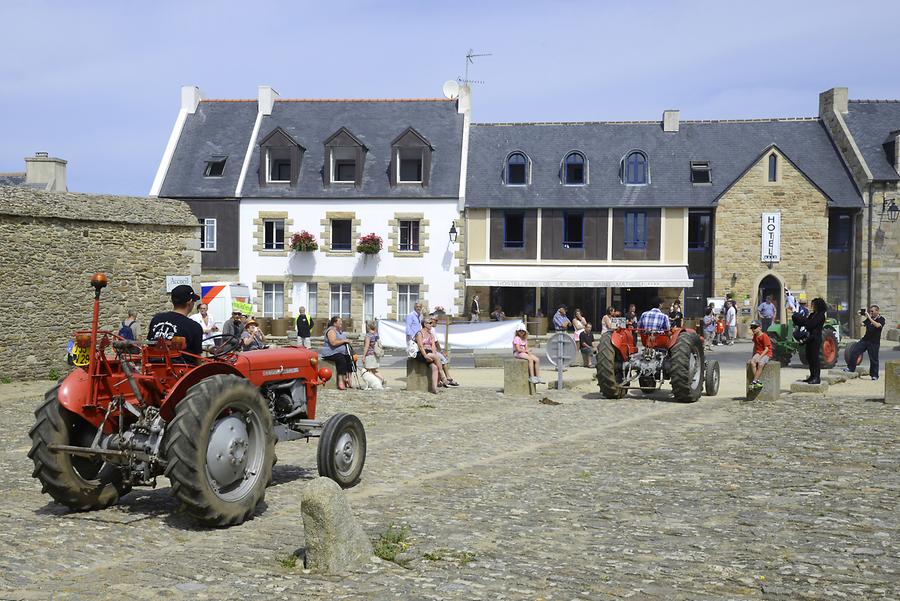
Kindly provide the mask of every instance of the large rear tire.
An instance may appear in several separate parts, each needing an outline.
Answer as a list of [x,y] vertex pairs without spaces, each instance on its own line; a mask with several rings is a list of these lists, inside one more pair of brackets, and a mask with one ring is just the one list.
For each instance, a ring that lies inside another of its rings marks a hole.
[[35,411],[36,422],[29,432],[33,444],[27,456],[32,459],[35,467],[32,476],[42,483],[42,492],[47,493],[56,501],[76,511],[100,510],[114,504],[131,489],[122,483],[122,473],[118,468],[99,459],[92,459],[49,450],[49,445],[90,446],[96,429],[81,418],[60,405],[57,396],[59,384],[48,391],[41,406]]
[[830,369],[835,367],[838,361],[838,344],[836,334],[833,329],[825,329],[823,333],[823,338],[820,350],[820,364],[823,369]]
[[366,453],[366,437],[362,422],[353,414],[339,413],[329,418],[325,425],[318,443],[317,454],[317,465],[319,474],[333,480],[343,488],[353,487],[359,480],[365,463]]
[[205,379],[189,389],[176,408],[176,415],[170,424],[164,445],[164,455],[167,461],[165,474],[172,481],[172,492],[184,505],[188,513],[199,522],[207,526],[222,527],[239,524],[251,518],[257,506],[264,498],[266,485],[271,481],[275,438],[272,417],[266,402],[252,383],[236,375],[216,375]]
[[622,366],[622,360],[618,350],[614,345],[611,338],[611,334],[607,332],[601,336],[597,349],[596,362],[596,371],[598,384],[601,392],[605,398],[610,399],[624,398],[628,390],[620,385],[623,379]]
[[[844,352],[844,359],[846,367],[851,367],[851,352],[853,345],[846,345]],[[854,368],[859,366],[863,360],[863,356],[861,353],[857,358]]]
[[670,379],[674,397],[677,401],[688,403],[696,402],[700,397],[702,393],[704,378],[703,368],[704,364],[703,348],[698,335],[691,332],[682,332],[670,350],[671,364],[671,375]]

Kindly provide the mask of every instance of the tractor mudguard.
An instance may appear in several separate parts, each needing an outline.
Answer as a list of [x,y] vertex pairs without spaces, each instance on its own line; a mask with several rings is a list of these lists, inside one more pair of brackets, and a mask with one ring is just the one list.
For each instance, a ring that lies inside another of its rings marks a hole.
[[164,399],[160,408],[160,414],[167,422],[174,418],[176,405],[182,400],[189,389],[201,381],[211,376],[223,374],[230,374],[245,378],[239,370],[229,363],[215,361],[200,365],[184,374],[176,383]]
[[90,378],[84,369],[76,368],[65,377],[58,390],[57,397],[60,404],[69,411],[82,417],[97,427],[104,416],[94,411],[85,411],[84,407],[90,398]]
[[[677,341],[680,334],[686,332],[696,334],[698,333],[692,328],[673,328],[667,336],[667,340],[663,348],[670,350],[674,346]],[[660,348],[660,345],[656,345],[656,348]]]
[[631,355],[637,352],[637,347],[634,342],[633,334],[631,329],[617,329],[611,332],[611,340],[613,345],[617,350],[622,360],[627,361]]

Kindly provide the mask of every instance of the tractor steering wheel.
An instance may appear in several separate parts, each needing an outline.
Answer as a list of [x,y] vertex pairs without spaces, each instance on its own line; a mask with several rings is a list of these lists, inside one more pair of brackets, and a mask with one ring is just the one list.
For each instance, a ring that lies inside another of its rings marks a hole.
[[[212,358],[222,358],[236,351],[240,345],[240,337],[229,334],[217,334],[203,339],[202,344],[207,355]],[[207,345],[208,341],[213,341],[211,346]]]

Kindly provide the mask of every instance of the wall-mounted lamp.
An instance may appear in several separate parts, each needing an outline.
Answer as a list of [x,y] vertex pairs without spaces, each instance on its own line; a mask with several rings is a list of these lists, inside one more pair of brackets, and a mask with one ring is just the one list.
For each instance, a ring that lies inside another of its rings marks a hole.
[[892,223],[896,222],[900,214],[900,208],[893,199],[890,200],[884,199],[881,213],[882,217],[887,216],[888,220]]
[[735,282],[736,282],[738,278],[738,274],[735,272],[733,272],[731,276],[731,281],[733,286]]
[[454,221],[451,222],[451,227],[449,231],[449,238],[451,243],[455,243],[457,239],[458,236],[458,232]]

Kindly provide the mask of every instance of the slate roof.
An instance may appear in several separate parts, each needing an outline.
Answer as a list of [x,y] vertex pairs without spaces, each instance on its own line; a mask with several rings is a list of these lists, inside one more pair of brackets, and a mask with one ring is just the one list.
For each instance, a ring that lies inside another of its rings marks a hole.
[[[514,124],[475,124],[471,126],[467,173],[466,206],[474,208],[496,208],[543,207],[572,208],[623,206],[661,207],[714,207],[719,196],[774,144],[827,196],[833,207],[862,207],[862,200],[845,165],[822,123],[816,119],[773,119],[737,121],[681,121],[679,132],[663,132],[661,122],[536,123]],[[620,161],[635,148],[644,151],[649,157],[650,184],[642,186],[625,186],[620,181]],[[509,187],[501,183],[504,162],[509,153],[516,150],[524,151],[532,161],[531,183],[526,187]],[[561,161],[572,150],[582,151],[589,161],[589,183],[584,186],[565,186],[560,183]],[[691,184],[690,161],[710,161],[712,184]]]
[[25,185],[26,176],[26,172],[16,172],[14,173],[0,173],[0,186],[20,186]]
[[[463,125],[463,115],[458,114],[456,101],[440,99],[390,100],[280,100],[275,100],[272,115],[263,117],[254,145],[242,192],[242,198],[458,198],[459,180]],[[201,101],[196,114],[188,116],[161,190],[160,196],[234,198],[238,177],[256,117],[257,101]],[[434,147],[429,186],[409,185],[390,186],[388,175],[392,141],[411,126]],[[259,185],[259,143],[276,128],[280,127],[306,150],[302,159],[300,177],[296,187],[280,184]],[[367,147],[361,188],[350,185],[324,185],[322,172],[324,164],[324,142],[343,126]],[[224,176],[217,179],[203,177],[205,162],[213,154],[229,156]]]
[[890,133],[900,129],[900,101],[856,100],[850,100],[848,104],[848,113],[843,117],[875,180],[897,181],[900,177],[889,160],[883,146]]
[[[201,101],[195,113],[188,115],[160,191],[160,196],[213,198],[233,198],[257,114],[257,101],[224,102],[220,101]],[[205,163],[213,156],[228,156],[222,178],[204,178]]]

